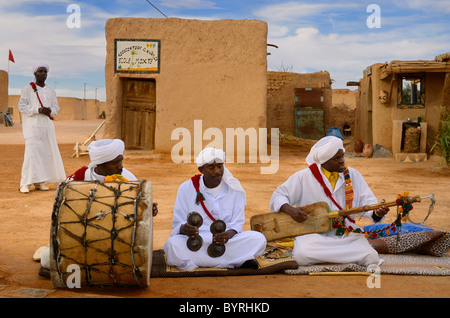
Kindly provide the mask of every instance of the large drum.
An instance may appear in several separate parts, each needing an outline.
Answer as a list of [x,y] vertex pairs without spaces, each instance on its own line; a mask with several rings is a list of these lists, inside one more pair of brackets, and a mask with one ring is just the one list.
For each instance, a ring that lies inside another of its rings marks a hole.
[[51,279],[55,287],[68,287],[67,282],[72,279],[74,275],[80,275],[81,286],[106,286],[111,285],[148,287],[150,278],[152,255],[152,200],[151,183],[143,180],[132,182],[64,182],[59,185],[56,193],[52,216],[50,244],[50,253]]

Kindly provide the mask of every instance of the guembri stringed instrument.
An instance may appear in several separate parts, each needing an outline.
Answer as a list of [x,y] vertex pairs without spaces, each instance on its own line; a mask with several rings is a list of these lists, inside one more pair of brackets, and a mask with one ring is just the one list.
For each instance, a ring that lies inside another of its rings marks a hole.
[[[307,220],[301,223],[294,221],[289,214],[282,212],[271,212],[252,216],[250,220],[251,230],[260,232],[266,237],[267,241],[272,241],[284,238],[293,237],[306,234],[329,232],[332,228],[332,220],[342,216],[348,216],[357,213],[374,210],[383,206],[390,207],[399,205],[398,200],[393,201],[363,206],[345,210],[331,211],[326,202],[319,202],[302,207],[309,216]],[[406,198],[405,202],[409,204],[420,202],[426,198],[431,198],[431,204],[427,215],[423,223],[432,211],[435,203],[435,199],[433,194],[423,197],[415,196]]]

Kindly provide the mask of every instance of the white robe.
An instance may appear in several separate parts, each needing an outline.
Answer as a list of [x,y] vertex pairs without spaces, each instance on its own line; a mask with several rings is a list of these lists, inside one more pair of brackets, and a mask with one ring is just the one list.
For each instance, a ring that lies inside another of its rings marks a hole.
[[[196,205],[195,200],[197,194],[191,180],[188,180],[179,187],[174,207],[171,237],[166,242],[163,248],[167,258],[167,263],[183,270],[193,270],[198,267],[210,267],[229,268],[240,267],[246,260],[254,259],[263,253],[267,243],[265,237],[261,233],[254,231],[243,231],[245,220],[244,208],[245,206],[245,197],[244,193],[231,189],[224,181],[219,192],[216,197],[204,184],[202,175],[200,179],[200,192],[204,195],[205,199],[204,203],[211,215],[217,220],[223,220],[227,226],[226,230],[234,229],[238,233],[225,244],[226,251],[222,256],[214,258],[210,257],[207,253],[207,248],[212,242],[212,234],[210,231],[210,226],[213,222],[204,211],[201,205]],[[199,230],[199,234],[203,240],[203,244],[200,250],[194,252],[189,250],[186,244],[189,237],[179,233],[182,225],[186,223],[188,214],[193,211],[197,212],[203,217],[203,223]]]
[[[348,235],[337,236],[334,229],[329,232],[318,234],[308,234],[296,237],[294,245],[293,256],[300,265],[308,265],[320,263],[355,263],[366,266],[379,263],[378,253],[371,246],[363,234],[352,233]],[[336,211],[340,209],[326,196],[322,187],[308,168],[296,172],[275,190],[270,201],[271,211],[278,212],[283,204],[287,203],[293,206],[302,206],[322,201],[326,202],[332,211]],[[349,166],[349,171],[354,193],[353,208],[377,203],[377,199],[360,173]],[[317,165],[324,181],[338,204],[345,210],[345,189],[344,174],[340,173],[333,192],[330,182],[322,172],[319,164]],[[372,219],[373,210],[358,215]],[[355,224],[346,219],[345,225],[357,228]],[[356,215],[352,214],[351,218],[355,219]]]
[[[60,182],[65,180],[66,176],[62,160],[57,143],[54,124],[48,116],[39,113],[38,110],[41,106],[35,93],[30,84],[22,89],[21,96],[18,107],[22,115],[22,128],[25,141],[25,151],[21,177],[20,186],[43,182]],[[55,91],[47,85],[43,87],[37,86],[39,96],[44,106],[52,109],[51,115],[55,117],[60,108],[58,104]]]

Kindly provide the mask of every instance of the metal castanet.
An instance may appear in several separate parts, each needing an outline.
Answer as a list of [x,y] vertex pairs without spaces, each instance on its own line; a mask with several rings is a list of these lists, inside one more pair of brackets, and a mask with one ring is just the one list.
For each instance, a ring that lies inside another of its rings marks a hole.
[[[224,254],[226,249],[224,244],[218,244],[214,242],[208,246],[208,250],[207,251],[209,256],[213,258],[222,256]],[[226,229],[226,225],[224,221],[220,220],[216,220],[211,224],[210,229],[211,233],[214,235],[224,232]]]
[[208,246],[208,250],[207,251],[209,256],[214,258],[222,256],[225,252],[226,248],[225,249],[225,245],[221,244],[213,243]]
[[[201,236],[197,234],[192,237],[189,237],[186,243],[189,250],[193,251],[194,252],[198,251],[202,246],[203,244],[203,240]],[[189,213],[187,219],[187,223],[192,226],[194,226],[198,228],[203,224],[203,219],[201,215],[197,212],[194,211]]]
[[218,234],[224,232],[226,229],[226,225],[224,221],[221,220],[217,220],[213,222],[210,227],[210,230],[212,234]]
[[193,237],[189,237],[186,244],[187,244],[188,249],[194,252],[198,251],[202,246],[203,244],[203,240],[201,236],[199,235],[194,235]]
[[201,215],[197,212],[194,211],[189,213],[187,219],[187,223],[198,228],[203,224],[203,219]]

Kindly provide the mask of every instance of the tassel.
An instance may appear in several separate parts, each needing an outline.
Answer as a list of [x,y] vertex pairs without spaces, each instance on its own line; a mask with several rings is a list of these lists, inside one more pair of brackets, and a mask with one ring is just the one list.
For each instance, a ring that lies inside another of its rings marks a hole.
[[205,200],[205,199],[202,193],[200,192],[198,192],[196,198],[195,203],[198,205],[200,202]]

